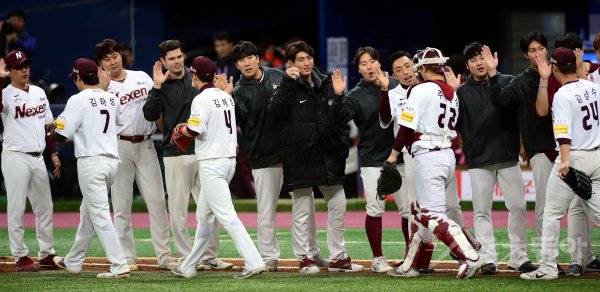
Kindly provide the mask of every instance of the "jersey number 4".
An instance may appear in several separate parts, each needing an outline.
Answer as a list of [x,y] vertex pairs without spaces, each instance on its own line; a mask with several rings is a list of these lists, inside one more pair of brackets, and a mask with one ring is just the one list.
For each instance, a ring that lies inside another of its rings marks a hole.
[[592,124],[589,123],[590,118],[592,118],[596,121],[596,125],[600,125],[599,115],[598,110],[598,105],[596,100],[588,105],[585,105],[581,107],[581,112],[585,112],[585,116],[584,116],[582,121],[584,130],[588,130],[592,129]]
[[226,127],[230,128],[229,129],[230,134],[232,134],[233,130],[232,131],[231,116],[231,111],[229,110],[224,110],[224,118]]
[[[450,108],[450,111],[449,109],[451,115],[449,119],[448,120],[448,129],[453,130],[455,130],[455,126],[457,113],[455,108]],[[438,118],[438,125],[441,129],[445,128],[444,122],[446,113],[446,104],[442,103],[440,103],[440,107],[442,111]]]

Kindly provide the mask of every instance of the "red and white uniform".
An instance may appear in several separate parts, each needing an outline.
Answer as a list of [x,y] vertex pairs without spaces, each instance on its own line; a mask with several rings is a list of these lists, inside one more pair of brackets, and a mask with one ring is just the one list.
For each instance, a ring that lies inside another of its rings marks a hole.
[[121,81],[110,81],[107,91],[115,95],[121,124],[117,132],[119,136],[118,143],[118,148],[120,160],[114,183],[111,189],[111,197],[114,211],[115,225],[125,256],[129,262],[133,262],[137,257],[131,219],[131,209],[133,197],[133,182],[137,183],[141,195],[147,205],[150,221],[150,229],[152,242],[159,266],[166,267],[171,260],[171,255],[169,244],[170,231],[162,176],[156,150],[150,135],[156,131],[156,123],[148,121],[144,118],[143,109],[154,81],[144,71],[134,71],[126,70],[126,78]]
[[37,86],[29,85],[27,91],[9,85],[1,91],[1,112],[0,116],[4,125],[2,157],[2,172],[7,194],[7,210],[8,232],[11,252],[14,257],[24,257],[30,252],[23,239],[24,229],[22,219],[28,197],[36,218],[36,234],[40,250],[38,254],[39,259],[55,253],[53,246],[53,209],[48,176],[42,153],[46,147],[46,136],[45,125],[52,123],[53,118],[45,92]]

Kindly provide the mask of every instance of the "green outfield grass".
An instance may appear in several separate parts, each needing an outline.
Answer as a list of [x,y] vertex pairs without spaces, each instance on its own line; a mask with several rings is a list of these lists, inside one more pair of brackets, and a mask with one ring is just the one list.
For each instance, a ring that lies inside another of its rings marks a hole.
[[[60,271],[33,273],[0,273],[0,290],[13,291],[36,290],[127,290],[140,289],[163,290],[253,290],[315,290],[324,291],[359,290],[374,291],[405,290],[431,291],[452,290],[509,290],[554,291],[558,290],[597,291],[600,286],[600,281],[596,278],[585,277],[576,279],[566,278],[548,282],[527,282],[511,276],[480,276],[476,279],[466,280],[457,280],[450,276],[424,276],[414,279],[394,279],[384,275],[364,274],[357,275],[324,273],[314,276],[302,276],[296,273],[275,273],[265,274],[254,279],[239,281],[233,280],[231,272],[201,274],[196,278],[190,280],[175,278],[170,272],[134,272],[132,278],[115,281],[94,279],[96,273],[88,272],[75,276]],[[371,254],[365,234],[362,229],[348,229],[345,234],[349,253],[354,259],[371,259]],[[389,258],[399,258],[403,253],[404,245],[400,230],[386,229],[384,233],[384,254]],[[56,250],[59,255],[65,255],[74,240],[75,229],[55,229]],[[148,229],[137,229],[135,233],[137,244],[138,256],[154,257]],[[499,229],[495,231],[499,261],[506,261],[508,250],[506,230]],[[289,230],[279,229],[278,234],[283,258],[293,258],[291,247],[291,235]],[[228,235],[221,229],[220,257],[239,257]],[[7,230],[3,228],[0,232],[0,256],[10,256],[8,244]],[[438,243],[433,260],[449,259],[446,247]],[[95,238],[90,249],[89,256],[104,256],[99,241]],[[33,230],[27,229],[26,240],[32,251],[37,251],[37,244]],[[327,255],[326,234],[325,230],[319,230],[318,239],[323,255]],[[538,257],[538,249],[532,242],[529,246],[529,257],[535,262]],[[569,259],[563,239],[561,243],[560,262],[568,262]],[[600,230],[593,230],[593,242],[600,243]],[[256,231],[250,229],[251,237],[256,241]],[[595,251],[600,254],[600,246],[595,246]],[[532,229],[529,233],[530,239],[534,234]],[[563,231],[562,238],[567,235]]]

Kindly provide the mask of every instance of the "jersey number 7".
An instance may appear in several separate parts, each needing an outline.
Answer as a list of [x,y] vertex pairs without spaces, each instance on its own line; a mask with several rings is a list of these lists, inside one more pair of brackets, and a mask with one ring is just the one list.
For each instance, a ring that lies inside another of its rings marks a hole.
[[103,131],[103,133],[106,133],[108,128],[110,117],[110,112],[109,114],[108,110],[102,109],[104,110],[100,110],[100,114],[103,115],[105,115],[105,123]]

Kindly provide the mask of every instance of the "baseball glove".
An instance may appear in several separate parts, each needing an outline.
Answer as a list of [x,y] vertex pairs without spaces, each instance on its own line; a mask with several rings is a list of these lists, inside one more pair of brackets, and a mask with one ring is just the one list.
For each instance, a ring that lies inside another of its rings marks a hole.
[[396,167],[396,164],[385,161],[382,167],[380,175],[377,182],[377,196],[379,200],[384,200],[387,195],[394,193],[399,190],[402,184],[402,178],[399,172]]
[[583,199],[586,200],[590,199],[592,194],[592,183],[590,178],[583,172],[579,170],[569,167],[569,170],[566,176],[562,178],[565,183],[574,191],[574,193]]
[[184,153],[188,150],[187,149],[193,140],[194,138],[190,136],[186,135],[187,129],[187,124],[183,123],[176,125],[174,129],[173,130],[171,137],[171,144],[175,145],[180,152]]

